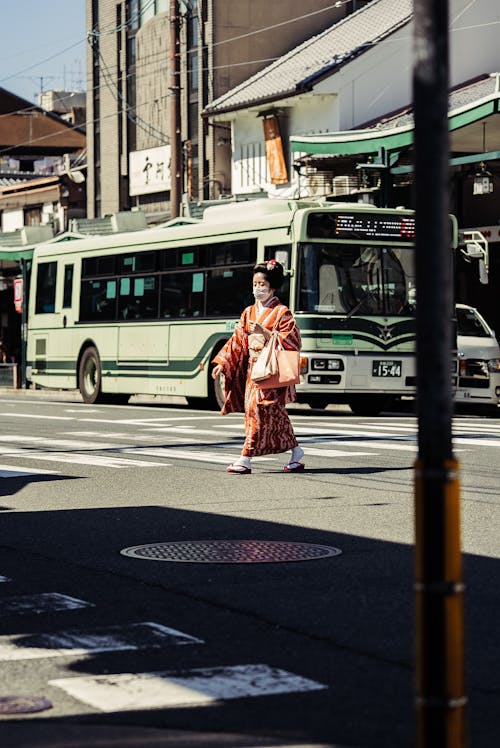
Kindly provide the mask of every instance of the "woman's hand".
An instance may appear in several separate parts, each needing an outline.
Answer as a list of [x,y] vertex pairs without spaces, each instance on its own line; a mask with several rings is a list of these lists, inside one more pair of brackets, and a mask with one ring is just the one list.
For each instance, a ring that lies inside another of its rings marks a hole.
[[223,371],[223,366],[221,365],[217,365],[213,368],[212,372],[212,376],[215,381],[219,376],[220,376]]
[[257,322],[250,322],[249,328],[252,333],[262,334],[267,342],[267,339],[268,341],[271,335],[269,331],[264,327]]

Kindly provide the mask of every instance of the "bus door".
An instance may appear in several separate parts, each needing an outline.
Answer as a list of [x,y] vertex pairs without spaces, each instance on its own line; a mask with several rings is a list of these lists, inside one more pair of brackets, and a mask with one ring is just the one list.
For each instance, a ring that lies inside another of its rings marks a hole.
[[130,375],[135,371],[143,373],[144,369],[154,371],[155,367],[165,367],[168,363],[169,346],[168,327],[157,322],[158,292],[158,278],[153,276],[120,277],[118,284],[118,306],[117,311],[120,322],[118,329],[118,342],[117,363],[120,368],[131,368]]

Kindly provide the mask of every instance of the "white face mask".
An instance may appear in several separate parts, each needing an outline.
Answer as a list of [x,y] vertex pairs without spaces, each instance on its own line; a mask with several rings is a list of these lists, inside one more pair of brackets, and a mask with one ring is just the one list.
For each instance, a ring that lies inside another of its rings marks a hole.
[[271,290],[261,287],[255,287],[254,286],[253,291],[254,298],[258,301],[264,302],[267,298],[269,298],[271,294]]

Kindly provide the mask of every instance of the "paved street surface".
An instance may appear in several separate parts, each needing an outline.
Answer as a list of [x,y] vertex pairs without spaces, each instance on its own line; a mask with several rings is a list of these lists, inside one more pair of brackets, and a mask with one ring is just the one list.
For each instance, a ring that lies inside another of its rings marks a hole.
[[[354,417],[345,407],[317,411],[302,407],[289,408],[296,432],[305,451],[307,471],[293,475],[284,474],[285,455],[257,458],[250,476],[227,475],[224,468],[238,455],[243,439],[243,417],[191,410],[184,405],[136,401],[127,406],[86,406],[72,394],[0,393],[0,485],[2,489],[0,537],[0,745],[4,748],[34,748],[96,746],[100,748],[302,746],[349,748],[396,748],[415,745],[413,623],[413,465],[416,455],[416,421],[412,414],[386,414],[377,418]],[[500,540],[500,419],[461,415],[454,420],[455,453],[462,466],[463,543],[467,589],[467,677],[470,712],[471,748],[498,746],[497,714],[500,701]]]

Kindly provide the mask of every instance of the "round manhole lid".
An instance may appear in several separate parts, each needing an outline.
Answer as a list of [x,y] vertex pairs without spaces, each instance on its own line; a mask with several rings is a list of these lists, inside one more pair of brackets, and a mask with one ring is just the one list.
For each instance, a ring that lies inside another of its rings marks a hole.
[[0,714],[7,714],[30,713],[46,710],[52,708],[52,704],[47,698],[43,697],[16,695],[0,697]]
[[274,563],[312,560],[341,555],[341,550],[335,547],[298,542],[276,541],[241,540],[206,540],[204,541],[183,541],[159,543],[135,546],[121,550],[121,554],[130,557],[149,560],[192,563]]

